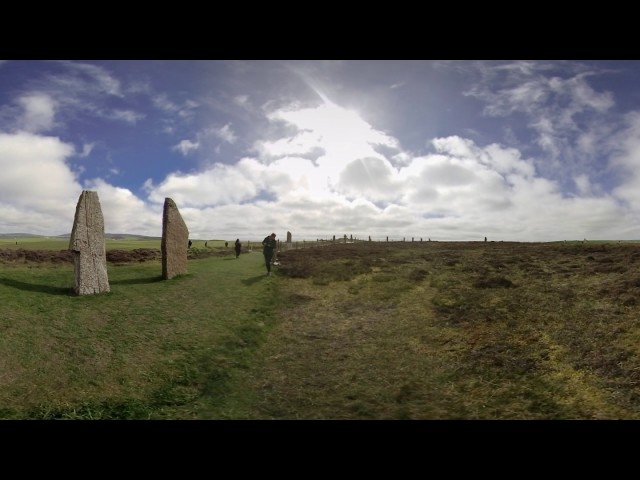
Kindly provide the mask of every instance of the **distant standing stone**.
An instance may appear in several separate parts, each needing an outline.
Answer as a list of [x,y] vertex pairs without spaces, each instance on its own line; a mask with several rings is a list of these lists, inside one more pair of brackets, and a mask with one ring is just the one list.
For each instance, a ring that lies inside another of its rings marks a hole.
[[70,239],[69,248],[74,253],[74,269],[75,277],[73,290],[75,294],[80,295],[96,294],[110,291],[106,263],[106,252],[104,234],[104,220],[97,192],[91,191],[82,191],[76,209],[73,227]]
[[187,259],[188,241],[189,233],[186,225],[182,218],[176,205],[172,199],[167,197],[164,204],[162,230],[161,250],[162,254],[162,275],[163,279],[170,279],[178,275],[187,273]]

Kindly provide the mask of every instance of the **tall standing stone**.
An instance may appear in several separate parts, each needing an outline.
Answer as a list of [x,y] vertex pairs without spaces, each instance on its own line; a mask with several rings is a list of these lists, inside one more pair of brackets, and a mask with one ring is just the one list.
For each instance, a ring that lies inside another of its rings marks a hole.
[[73,252],[75,277],[73,290],[75,294],[80,295],[96,294],[110,291],[106,262],[106,253],[104,233],[104,220],[97,192],[91,191],[83,191],[77,204],[72,232],[70,238],[69,249]]
[[287,231],[286,244],[286,250],[289,250],[293,248],[292,239],[292,235],[290,231]]
[[189,233],[186,225],[182,218],[174,201],[170,198],[165,198],[163,215],[161,249],[162,255],[162,275],[163,279],[170,279],[178,275],[187,273],[187,254],[189,237]]

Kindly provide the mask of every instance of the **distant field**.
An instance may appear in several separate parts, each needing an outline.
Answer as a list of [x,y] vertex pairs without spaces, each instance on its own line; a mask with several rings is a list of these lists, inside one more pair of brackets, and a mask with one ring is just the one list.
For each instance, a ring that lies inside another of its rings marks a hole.
[[17,248],[37,250],[56,250],[67,249],[69,245],[69,239],[62,239],[54,237],[29,237],[21,238],[20,237],[12,239],[0,238],[0,248],[12,248],[17,249]]
[[[0,248],[36,250],[64,250],[68,249],[69,243],[69,239],[50,237],[24,237],[12,239],[0,238]],[[135,238],[118,240],[108,239],[105,242],[107,250],[131,250],[141,248],[154,248],[161,249],[161,239],[139,239]],[[209,248],[223,247],[226,241],[222,240],[192,240],[192,247],[205,248],[205,242]],[[229,246],[232,246],[234,241],[229,240]]]
[[[31,237],[4,238],[0,237],[0,249],[50,250],[68,250],[69,240],[65,238],[53,237]],[[161,249],[161,239],[149,239],[145,237],[137,237],[131,234],[130,238],[116,239],[106,238],[106,250],[131,250],[145,248]],[[192,239],[192,247],[200,249],[205,248],[217,248],[224,247],[226,241],[229,248],[233,247],[235,239],[224,240],[216,239],[209,240],[197,239]],[[547,242],[551,244],[587,244],[591,245],[640,243],[638,240],[590,240],[586,241],[580,240],[566,240],[568,241]],[[313,245],[317,242],[309,240],[299,240],[293,242],[297,248]],[[241,239],[243,247],[254,246],[260,246],[261,240],[251,240]],[[403,243],[425,243],[408,241]],[[371,242],[374,243],[383,244],[388,242]],[[488,242],[492,244],[501,242]],[[343,239],[338,239],[339,244]]]

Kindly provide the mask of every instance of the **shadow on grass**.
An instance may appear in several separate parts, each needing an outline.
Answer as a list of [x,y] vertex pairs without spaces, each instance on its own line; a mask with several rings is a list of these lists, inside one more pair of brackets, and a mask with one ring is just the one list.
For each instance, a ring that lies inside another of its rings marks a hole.
[[73,292],[72,287],[57,287],[48,285],[44,285],[28,283],[4,277],[0,277],[0,283],[20,290],[44,293],[55,295],[64,295],[73,296]]
[[125,285],[144,284],[148,284],[163,281],[162,275],[158,275],[152,277],[138,278],[122,280],[111,280],[108,282],[112,285]]
[[250,286],[267,277],[266,276],[265,273],[261,275],[255,276],[250,278],[241,280],[244,285]]
[[234,256],[230,256],[232,257],[226,257],[222,259],[224,260],[236,260],[238,259]]

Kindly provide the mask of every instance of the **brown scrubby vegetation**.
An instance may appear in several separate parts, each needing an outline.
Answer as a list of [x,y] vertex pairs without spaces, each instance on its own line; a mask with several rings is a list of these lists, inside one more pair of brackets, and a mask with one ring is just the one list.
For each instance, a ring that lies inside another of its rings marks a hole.
[[548,419],[640,419],[640,310],[640,244],[631,242],[564,242],[542,243],[496,242],[364,242],[355,244],[336,244],[279,253],[278,274],[288,280],[279,284],[283,324],[272,336],[267,365],[259,378],[269,382],[263,414],[283,418]]
[[[73,253],[69,250],[37,250],[19,249],[0,249],[0,263],[52,263],[56,264],[73,262]],[[113,249],[106,252],[106,261],[113,264],[122,264],[137,263],[149,261],[162,260],[162,254],[160,249],[152,248],[140,248],[129,250]],[[188,258],[192,259],[205,258],[215,256],[228,256],[235,255],[232,249],[214,248],[205,248],[203,249],[193,248],[188,250]]]

